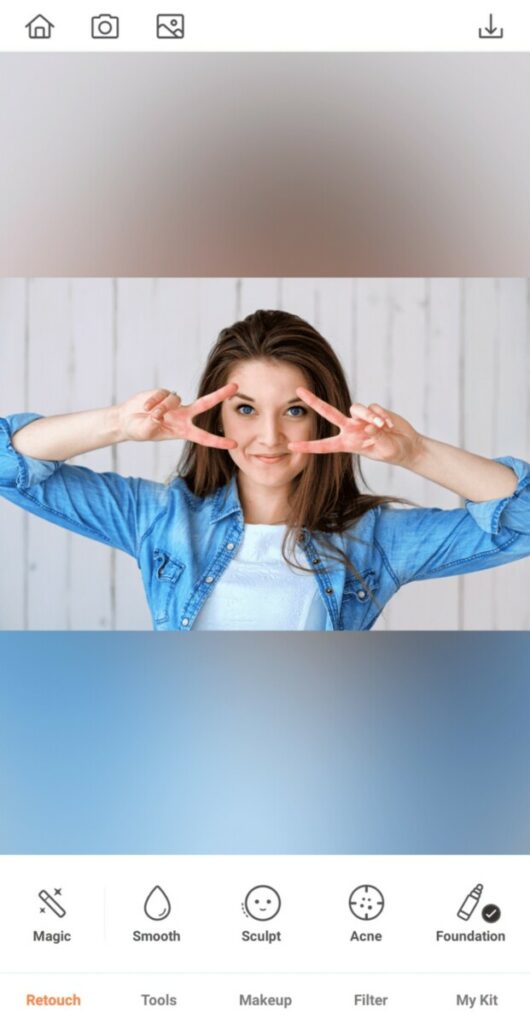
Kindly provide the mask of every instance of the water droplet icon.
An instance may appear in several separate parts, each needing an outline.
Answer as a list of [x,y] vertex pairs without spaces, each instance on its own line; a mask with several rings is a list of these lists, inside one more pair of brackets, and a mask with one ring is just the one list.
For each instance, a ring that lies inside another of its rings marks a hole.
[[151,891],[147,897],[144,906],[144,912],[151,920],[160,921],[168,917],[171,911],[171,905],[169,899],[164,891],[160,886],[156,885]]

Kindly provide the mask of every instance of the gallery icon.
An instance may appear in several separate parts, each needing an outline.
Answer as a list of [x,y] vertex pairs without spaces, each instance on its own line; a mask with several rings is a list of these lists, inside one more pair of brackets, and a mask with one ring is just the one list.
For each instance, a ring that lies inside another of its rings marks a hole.
[[149,893],[144,904],[144,912],[151,920],[158,921],[165,920],[171,912],[171,905],[168,897],[160,885],[156,885]]
[[180,39],[184,38],[184,14],[157,14],[157,37],[160,39]]
[[372,920],[378,917],[382,913],[384,906],[384,899],[383,895],[379,889],[372,885],[361,885],[352,891],[349,897],[349,907],[352,914],[360,920]]
[[281,900],[279,894],[273,887],[265,885],[260,885],[252,888],[246,895],[242,908],[245,915],[251,917],[256,920],[265,921],[271,920],[279,913],[281,905]]
[[91,30],[92,38],[97,39],[115,39],[119,38],[119,18],[109,14],[101,14],[91,18]]
[[28,30],[28,34],[31,39],[49,39],[51,36],[52,30],[55,26],[46,18],[40,14],[35,17],[25,26]]
[[54,891],[53,896],[45,889],[41,890],[38,894],[39,899],[43,905],[40,908],[40,913],[46,913],[47,909],[53,912],[57,917],[62,918],[66,915],[66,910],[56,897],[62,897],[62,890],[59,888],[55,888]]

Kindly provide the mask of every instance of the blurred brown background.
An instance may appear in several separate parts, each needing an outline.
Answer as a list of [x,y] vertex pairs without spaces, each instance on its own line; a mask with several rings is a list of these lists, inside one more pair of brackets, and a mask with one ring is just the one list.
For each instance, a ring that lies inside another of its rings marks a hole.
[[530,109],[530,55],[524,54],[4,54],[0,56],[0,274],[16,276],[315,275],[528,275],[530,271],[530,145],[527,138]]

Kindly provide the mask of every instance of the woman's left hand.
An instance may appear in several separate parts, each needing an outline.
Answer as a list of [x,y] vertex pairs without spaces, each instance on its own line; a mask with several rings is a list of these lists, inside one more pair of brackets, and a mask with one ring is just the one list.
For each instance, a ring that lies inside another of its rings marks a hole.
[[292,442],[287,447],[292,451],[320,454],[339,452],[361,454],[378,461],[404,465],[411,463],[420,449],[422,437],[405,419],[375,403],[368,406],[357,404],[351,405],[349,417],[305,388],[299,388],[295,391],[305,404],[339,429],[337,434],[319,440]]

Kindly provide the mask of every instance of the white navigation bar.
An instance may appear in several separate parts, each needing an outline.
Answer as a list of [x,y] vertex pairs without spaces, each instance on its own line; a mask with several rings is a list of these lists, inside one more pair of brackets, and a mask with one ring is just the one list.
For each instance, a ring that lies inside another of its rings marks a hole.
[[62,1009],[61,1021],[69,1011],[88,1021],[114,1020],[143,1021],[149,1012],[196,1024],[209,1020],[230,1024],[257,1009],[296,1022],[364,1020],[374,1009],[378,1020],[443,1023],[460,1019],[462,1010],[476,1009],[478,1018],[521,1024],[530,1016],[530,978],[527,937],[530,906],[529,857],[475,856],[163,856],[76,856],[4,857],[0,858],[4,881],[0,930],[0,1019],[17,1024],[39,1010]]
[[0,50],[33,52],[186,51],[321,51],[334,52],[407,51],[474,51],[487,53],[530,50],[530,8],[512,0],[503,0],[497,6],[478,0],[463,5],[455,0],[426,4],[416,0],[371,0],[370,4],[352,3],[344,4],[344,0],[329,0],[324,4],[311,0],[301,5],[300,0],[270,0],[266,3],[250,3],[246,0],[172,0],[167,6],[159,0],[128,3],[110,0],[108,5],[80,0],[74,4],[65,0],[35,0],[34,4],[3,5],[0,9]]

